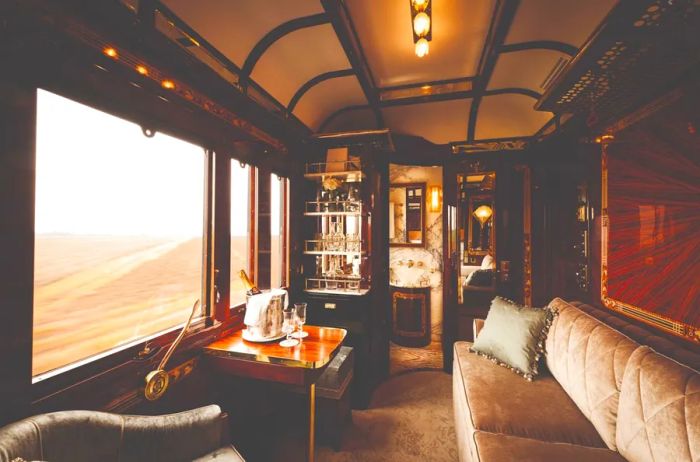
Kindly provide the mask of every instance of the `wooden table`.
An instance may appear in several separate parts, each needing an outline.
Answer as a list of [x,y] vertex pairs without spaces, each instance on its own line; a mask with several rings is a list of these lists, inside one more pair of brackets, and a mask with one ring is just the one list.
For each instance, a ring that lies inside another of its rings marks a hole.
[[203,349],[207,360],[214,368],[224,373],[249,378],[271,381],[293,385],[300,385],[308,388],[309,404],[308,462],[314,462],[315,438],[315,384],[325,367],[333,358],[339,349],[347,333],[345,329],[313,326],[305,326],[303,330],[309,334],[299,345],[289,348],[281,347],[278,341],[266,343],[257,343],[245,341],[242,337],[242,331],[235,332],[214,342]]

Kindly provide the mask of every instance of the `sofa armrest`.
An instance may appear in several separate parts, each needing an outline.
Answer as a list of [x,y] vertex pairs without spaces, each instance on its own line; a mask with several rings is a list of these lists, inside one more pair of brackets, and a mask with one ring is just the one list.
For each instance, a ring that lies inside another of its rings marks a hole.
[[477,337],[482,329],[484,325],[485,319],[475,318],[473,321],[473,327],[474,339],[475,341]]
[[211,405],[192,410],[174,414],[158,416],[124,416],[124,431],[122,445],[123,460],[191,460],[221,448],[223,444],[230,444],[227,440],[227,426],[226,416],[217,405]]

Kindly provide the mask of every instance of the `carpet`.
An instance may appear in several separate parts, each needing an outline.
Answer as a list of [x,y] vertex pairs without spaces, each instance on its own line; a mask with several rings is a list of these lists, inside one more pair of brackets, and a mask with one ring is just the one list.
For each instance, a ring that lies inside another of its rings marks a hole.
[[[404,373],[390,378],[377,387],[373,395],[369,408],[365,410],[352,410],[352,423],[346,427],[340,452],[335,452],[330,446],[316,445],[316,461],[322,462],[453,462],[458,460],[453,418],[451,376],[441,371],[421,371]],[[281,446],[274,460],[289,462],[303,459],[303,450],[299,447],[301,434],[294,441],[288,440]]]

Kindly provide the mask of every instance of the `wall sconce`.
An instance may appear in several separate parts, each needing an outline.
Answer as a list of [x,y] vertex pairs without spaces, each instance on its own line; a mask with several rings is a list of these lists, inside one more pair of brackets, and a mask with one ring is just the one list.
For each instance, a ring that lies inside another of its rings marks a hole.
[[416,55],[421,58],[429,53],[429,43],[432,39],[432,2],[429,0],[409,0],[411,12],[412,29]]
[[442,189],[439,185],[429,186],[429,211],[433,213],[440,213],[442,206]]

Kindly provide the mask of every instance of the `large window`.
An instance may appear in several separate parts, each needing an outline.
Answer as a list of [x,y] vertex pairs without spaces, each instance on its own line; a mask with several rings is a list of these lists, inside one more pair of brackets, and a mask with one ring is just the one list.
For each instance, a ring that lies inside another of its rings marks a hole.
[[35,376],[155,334],[184,322],[195,300],[201,297],[201,283],[205,154],[202,148],[160,133],[146,138],[140,126],[39,89],[37,113],[33,372]]
[[270,225],[271,235],[271,283],[270,287],[275,288],[287,285],[287,269],[288,265],[287,248],[287,197],[288,179],[271,174],[271,195],[270,199],[271,221]]
[[249,228],[249,221],[251,198],[250,167],[235,160],[231,160],[231,217],[230,221],[231,255],[231,266],[230,305],[235,306],[245,303],[246,295],[246,290],[239,276],[240,270],[245,270],[250,276],[250,268],[249,253],[250,249]]

